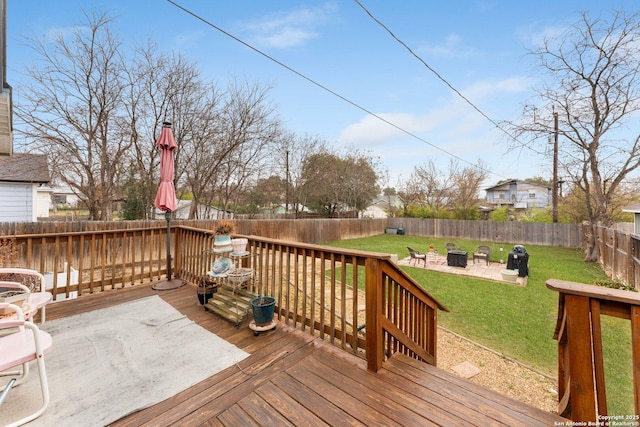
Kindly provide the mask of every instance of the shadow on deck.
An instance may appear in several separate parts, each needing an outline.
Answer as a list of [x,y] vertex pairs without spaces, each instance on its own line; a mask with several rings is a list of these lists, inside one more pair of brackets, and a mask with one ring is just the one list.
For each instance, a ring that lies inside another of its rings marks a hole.
[[245,360],[158,404],[120,419],[112,426],[239,425],[395,425],[420,426],[431,425],[462,426],[469,425],[550,426],[567,420],[483,388],[457,376],[399,354],[394,355],[377,374],[367,370],[365,361],[309,334],[280,323],[276,330],[255,337],[244,321],[239,328],[204,309],[198,304],[194,288],[188,285],[177,289],[159,292],[151,289],[149,284],[50,305],[46,312],[48,320],[115,305],[126,301],[157,294],[196,323],[251,354]]

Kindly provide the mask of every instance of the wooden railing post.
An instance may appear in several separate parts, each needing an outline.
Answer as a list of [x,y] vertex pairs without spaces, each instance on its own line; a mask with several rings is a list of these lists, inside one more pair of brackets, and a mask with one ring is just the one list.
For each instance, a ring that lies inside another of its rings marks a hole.
[[558,340],[559,352],[558,374],[559,378],[559,413],[579,422],[598,421],[598,417],[608,415],[601,327],[601,316],[605,315],[630,320],[631,326],[631,336],[632,370],[635,412],[640,414],[640,297],[639,293],[551,279],[545,283],[549,289],[559,292],[559,310],[555,336]]
[[366,311],[366,344],[367,364],[368,370],[377,371],[382,367],[382,363],[384,359],[382,331],[379,320],[381,308],[382,294],[382,287],[379,263],[378,259],[368,258],[365,263],[365,268],[366,272],[365,277]]
[[565,308],[567,312],[567,341],[570,346],[569,357],[569,369],[571,401],[571,419],[585,421],[589,420],[596,421],[595,402],[595,390],[592,344],[592,334],[585,331],[591,331],[590,306],[588,297],[565,295]]
[[640,408],[640,306],[633,306],[631,309],[631,331],[632,353],[633,366],[632,368],[633,372],[634,396],[634,408]]

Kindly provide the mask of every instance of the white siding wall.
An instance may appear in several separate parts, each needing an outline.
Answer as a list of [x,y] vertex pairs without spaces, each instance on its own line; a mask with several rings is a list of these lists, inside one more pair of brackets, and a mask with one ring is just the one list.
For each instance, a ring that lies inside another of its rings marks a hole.
[[44,218],[49,217],[49,209],[51,202],[51,191],[45,191],[39,190],[41,191],[37,191],[36,214],[36,218]]
[[36,186],[29,183],[14,183],[0,182],[0,222],[29,221],[36,221],[37,217],[34,208],[34,201],[36,198]]

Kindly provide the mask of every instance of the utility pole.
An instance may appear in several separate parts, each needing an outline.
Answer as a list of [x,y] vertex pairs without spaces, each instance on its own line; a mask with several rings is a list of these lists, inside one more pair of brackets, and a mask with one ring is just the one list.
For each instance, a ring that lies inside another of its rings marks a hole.
[[285,214],[285,218],[289,218],[289,180],[290,182],[289,173],[289,152],[287,149],[286,151],[285,165],[286,173],[286,187]]
[[553,113],[554,119],[554,138],[553,161],[553,172],[552,205],[552,219],[553,223],[558,223],[558,156],[558,113],[554,111]]

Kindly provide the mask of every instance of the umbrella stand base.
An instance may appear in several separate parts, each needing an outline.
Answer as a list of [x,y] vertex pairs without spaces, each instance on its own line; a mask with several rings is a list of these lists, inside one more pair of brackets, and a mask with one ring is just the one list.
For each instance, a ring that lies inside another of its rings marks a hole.
[[157,290],[169,290],[178,288],[186,284],[186,281],[181,279],[173,279],[171,280],[163,280],[153,285],[152,284],[152,289]]

